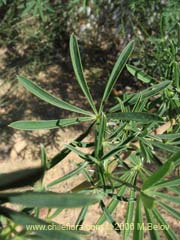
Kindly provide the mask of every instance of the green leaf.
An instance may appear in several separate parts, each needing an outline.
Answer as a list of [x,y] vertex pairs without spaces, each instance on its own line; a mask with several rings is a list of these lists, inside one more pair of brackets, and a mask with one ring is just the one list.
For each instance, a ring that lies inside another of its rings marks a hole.
[[[12,220],[17,224],[19,224],[25,226],[26,228],[29,227],[33,226],[33,232],[36,232],[37,235],[42,236],[43,239],[50,239],[57,240],[61,239],[66,240],[82,240],[82,238],[77,234],[81,232],[82,231],[71,231],[66,229],[68,228],[58,225],[58,229],[61,229],[62,227],[62,230],[54,230],[53,228],[53,231],[41,230],[44,229],[48,229],[47,226],[52,225],[40,219],[28,215],[22,212],[17,212],[8,208],[0,207],[0,213],[4,215]],[[36,228],[37,225],[37,230]]]
[[112,71],[107,83],[104,93],[102,98],[101,105],[100,109],[102,109],[105,103],[108,99],[115,84],[118,78],[126,63],[130,55],[133,50],[134,46],[134,41],[132,41],[128,43],[128,44],[123,50],[115,64]]
[[155,135],[151,135],[149,136],[160,138],[158,139],[172,140],[179,138],[180,138],[180,133],[174,133],[170,134],[157,134],[154,136]]
[[[69,148],[65,148],[62,150],[49,161],[49,169],[51,169],[53,167],[65,158],[71,151]],[[79,135],[76,139],[71,143],[68,145],[75,146],[75,144],[73,142],[77,142],[81,142],[90,132],[94,124],[94,121],[87,129],[86,131]]]
[[80,227],[83,223],[85,219],[85,217],[88,211],[88,206],[86,206],[82,208],[80,213],[76,221],[75,225],[76,225],[79,230],[80,228]]
[[[124,228],[123,233],[123,239],[127,240],[129,239],[130,231],[130,227],[133,222],[134,209],[135,203],[136,202],[131,201],[129,202],[128,203],[126,214],[125,221],[125,226],[129,226],[126,228]],[[135,192],[132,188],[130,195],[130,199],[131,197],[132,199],[135,198]]]
[[140,196],[142,200],[144,207],[148,209],[152,209],[155,205],[155,199],[152,197],[142,192],[141,192]]
[[95,150],[95,156],[96,158],[100,158],[102,156],[103,152],[103,141],[105,137],[106,131],[106,117],[104,113],[102,113],[99,120],[96,123],[96,134],[95,139],[96,137]]
[[176,146],[172,146],[171,144],[168,144],[157,141],[153,140],[155,141],[148,141],[149,143],[150,144],[156,147],[164,150],[168,152],[175,153],[180,151],[180,147]]
[[133,240],[143,240],[143,229],[144,231],[143,227],[144,229],[142,214],[142,205],[141,198],[138,198],[137,203],[135,215],[134,225]]
[[90,121],[94,119],[91,117],[75,117],[77,118],[62,119],[56,120],[52,120],[28,121],[17,121],[10,124],[9,126],[16,129],[23,130],[35,130],[52,129],[57,128],[64,127],[75,124],[86,121]]
[[[114,199],[108,204],[107,208],[110,214],[114,213],[113,212],[116,208],[119,202],[118,200]],[[127,172],[120,178],[124,181],[126,181],[130,182],[133,176],[129,174],[131,173]],[[122,186],[119,190],[117,194],[117,196],[122,196],[124,195],[127,188],[125,185],[122,185]],[[98,220],[96,224],[97,225],[101,225],[105,222],[106,218],[105,214],[102,214]]]
[[16,193],[7,193],[0,194],[0,198],[2,201],[20,204],[24,205],[28,207],[42,207],[57,208],[61,207],[62,208],[71,208],[90,205],[95,203],[100,200],[100,195],[93,196],[93,195],[78,194],[72,193],[65,193],[45,192],[32,192],[26,191],[28,192]]
[[104,202],[102,201],[100,201],[100,205],[108,222],[112,225],[113,229],[119,234],[120,234],[121,230],[116,222],[112,217],[110,212],[109,211],[107,207],[106,209]]
[[89,115],[92,116],[92,113],[89,112],[77,107],[70,104],[60,99],[55,97],[47,92],[41,88],[36,84],[29,80],[21,76],[19,76],[17,77],[20,83],[29,91],[33,94],[46,102],[50,103],[51,104],[60,108],[74,112],[80,113],[85,115]]
[[[152,211],[146,208],[145,207],[145,212],[147,220],[148,225],[149,224],[153,224],[151,225],[154,226],[156,225],[154,221],[153,214],[152,216]],[[148,229],[150,234],[151,240],[160,240],[160,237],[158,231],[156,230],[152,227],[152,229]]]
[[[150,97],[155,95],[167,87],[167,86],[172,82],[168,80],[158,84],[154,84],[150,87],[145,90],[142,91],[138,93],[133,94],[132,97],[131,97],[124,101],[124,104],[129,105],[137,103],[135,102],[139,99],[140,95],[142,100],[143,100]],[[119,103],[117,104],[111,108],[110,108],[109,112],[114,112],[119,111],[119,109],[121,105]]]
[[42,168],[34,168],[30,169],[27,169],[15,171],[16,172],[6,173],[0,174],[0,190],[3,190],[11,188],[17,188],[22,187],[33,184],[34,183],[41,178],[44,172]]
[[168,160],[167,160],[165,164],[160,167],[159,168],[159,169],[148,178],[147,181],[145,181],[142,187],[142,191],[143,190],[147,189],[156,184],[170,172],[174,167],[174,162],[176,158],[176,156],[174,159],[174,156],[172,157]]
[[155,197],[156,196],[164,200],[165,200],[179,204],[180,204],[180,200],[179,196],[173,196],[159,192],[154,192],[152,193]]
[[53,181],[47,185],[47,188],[49,188],[62,182],[69,179],[70,178],[74,177],[72,176],[77,176],[77,174],[81,173],[83,169],[87,166],[87,162],[86,162],[79,167],[65,175]]
[[159,205],[167,211],[172,215],[179,220],[180,220],[180,212],[175,209],[175,208],[168,205],[164,203],[160,202],[159,201]]
[[150,76],[143,72],[139,69],[131,65],[127,64],[126,66],[128,71],[134,76],[138,79],[145,83],[149,83],[153,80]]
[[155,95],[166,88],[171,82],[172,81],[167,80],[166,81],[162,81],[164,82],[158,84],[154,84],[150,87],[138,93],[134,94],[132,98],[127,100],[128,103],[131,104],[135,103],[139,96],[139,94],[141,95],[142,99],[143,100],[147,98],[151,97]]
[[95,106],[91,95],[86,81],[84,77],[82,65],[81,61],[80,54],[77,41],[73,33],[70,38],[70,51],[71,59],[73,66],[76,77],[79,84],[90,105],[96,115],[97,112],[96,108]]
[[154,189],[159,188],[157,189],[162,188],[167,188],[176,186],[180,186],[180,178],[178,177],[174,178],[172,180],[168,180],[159,182],[151,187],[152,188]]
[[120,112],[116,113],[111,113],[107,115],[109,119],[115,119],[127,121],[136,121],[144,123],[152,122],[153,121],[158,122],[162,122],[163,120],[162,118],[154,114],[139,112]]
[[163,230],[165,234],[167,237],[167,239],[172,240],[178,240],[177,236],[175,234],[170,227],[170,225],[165,221],[164,217],[162,217],[157,209],[153,209],[152,211],[157,220],[160,224],[162,227],[163,225]]

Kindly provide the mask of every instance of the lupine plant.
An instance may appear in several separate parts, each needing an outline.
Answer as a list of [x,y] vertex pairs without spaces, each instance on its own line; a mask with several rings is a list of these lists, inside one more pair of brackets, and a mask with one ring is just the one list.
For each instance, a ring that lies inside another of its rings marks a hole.
[[[180,214],[177,207],[180,202],[179,193],[179,179],[174,173],[180,163],[180,153],[179,112],[177,108],[174,114],[169,114],[168,103],[172,100],[172,96],[167,94],[173,87],[173,81],[166,80],[157,84],[149,84],[147,88],[137,93],[123,93],[121,97],[116,98],[116,103],[110,107],[110,101],[108,101],[114,86],[126,64],[134,48],[134,41],[130,41],[119,56],[107,81],[100,104],[96,105],[91,94],[84,76],[77,40],[75,36],[71,34],[70,43],[70,52],[73,68],[78,83],[90,106],[91,111],[82,109],[52,95],[47,92],[33,82],[19,75],[18,78],[19,82],[30,92],[39,98],[61,109],[77,113],[77,117],[64,119],[32,121],[25,121],[23,120],[11,123],[10,127],[22,130],[34,130],[60,128],[83,122],[90,123],[85,131],[56,155],[52,159],[48,159],[45,149],[42,147],[42,156],[44,169],[47,171],[59,164],[69,153],[73,152],[79,156],[82,160],[74,170],[42,187],[41,191],[51,191],[54,186],[82,173],[86,180],[72,189],[71,192],[91,194],[97,194],[100,196],[98,202],[101,209],[102,213],[94,224],[101,225],[107,220],[118,234],[122,234],[123,239],[143,239],[144,233],[148,233],[150,239],[160,239],[162,235],[169,239],[178,239],[178,238],[162,213],[165,211],[173,217],[179,220]],[[127,227],[122,229],[120,223],[113,217],[113,213],[121,202],[126,202],[126,211],[123,224]],[[139,79],[149,83],[148,76],[144,73],[139,71],[131,66],[127,65],[127,70]],[[88,207],[84,205],[75,223],[78,229],[80,230],[88,211]],[[48,213],[47,219],[51,219],[61,213],[62,208],[56,206],[57,210],[52,214]],[[90,134],[94,136],[94,140],[91,143],[84,140]],[[19,203],[27,203],[26,199],[28,195],[23,195],[22,200],[19,195]],[[179,107],[179,96],[177,93],[174,97],[177,104]],[[46,207],[51,208],[51,199]],[[86,148],[89,148],[89,153],[82,151]],[[109,199],[109,203],[105,204],[105,199]],[[41,204],[36,207],[40,208]]]

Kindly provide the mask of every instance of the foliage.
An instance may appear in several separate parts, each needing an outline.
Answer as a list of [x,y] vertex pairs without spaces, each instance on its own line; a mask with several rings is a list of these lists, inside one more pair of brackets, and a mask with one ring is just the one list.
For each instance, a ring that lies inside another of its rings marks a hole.
[[[78,83],[90,106],[91,111],[87,111],[55,97],[44,90],[35,83],[19,75],[18,80],[28,91],[47,102],[58,107],[74,112],[79,114],[75,118],[51,120],[29,121],[20,121],[11,123],[10,126],[17,129],[28,130],[60,128],[65,126],[79,123],[85,121],[89,123],[87,130],[51,159],[46,156],[45,149],[43,149],[43,158],[46,171],[59,164],[71,151],[76,154],[83,160],[74,170],[43,187],[49,191],[53,186],[73,177],[80,173],[84,174],[86,180],[71,190],[73,192],[93,194],[100,194],[99,206],[103,212],[95,224],[100,225],[107,221],[111,224],[113,229],[119,234],[123,235],[124,239],[129,239],[133,234],[133,239],[143,239],[144,232],[148,232],[151,239],[160,239],[159,231],[153,228],[143,227],[143,220],[145,225],[149,224],[163,226],[163,234],[169,239],[178,239],[172,228],[160,212],[166,211],[179,220],[180,214],[175,206],[179,204],[179,178],[174,177],[172,173],[179,166],[180,162],[179,106],[180,104],[178,91],[174,92],[174,81],[170,80],[158,82],[149,80],[147,74],[140,72],[134,67],[126,64],[134,48],[134,42],[130,41],[119,56],[114,66],[106,84],[100,105],[96,105],[92,97],[84,75],[77,41],[75,36],[71,34],[70,43],[70,54],[75,75]],[[113,88],[117,81],[125,65],[131,74],[141,80],[151,85],[145,90],[135,93],[124,93],[122,97],[116,98],[117,102],[111,107],[108,106],[108,100]],[[117,205],[124,201],[127,202],[124,223],[128,226],[133,226],[133,233],[130,228],[121,229],[113,214]],[[75,224],[80,228],[84,221],[89,208],[83,207]],[[87,142],[84,140],[91,132],[94,137],[94,142]],[[84,153],[83,148],[89,148],[89,153]],[[104,199],[109,199],[110,203],[106,205]],[[16,197],[14,202],[20,198]],[[60,213],[57,209],[56,215]]]
[[[54,223],[49,220],[45,221],[40,219],[40,210],[45,207],[52,208],[58,208],[65,209],[63,208],[85,207],[98,201],[100,196],[90,196],[86,194],[68,193],[56,193],[49,191],[45,191],[42,185],[43,175],[44,177],[44,172],[43,168],[37,168],[33,169],[26,169],[0,175],[0,224],[1,229],[0,234],[1,239],[5,240],[16,239],[47,239],[51,238],[55,239],[59,239],[59,238],[76,240],[81,239],[79,235],[84,233],[80,231],[63,230],[63,225],[59,225],[59,228],[54,228],[54,231],[43,231],[37,228],[35,232],[26,231],[29,225],[36,227],[39,225],[45,226],[48,230],[48,225],[52,225]],[[7,203],[15,204],[19,204],[22,206],[20,211],[14,210],[10,207],[7,206]],[[32,185],[33,183],[34,187],[34,191],[22,191],[21,187]],[[18,225],[24,226],[24,228],[18,229]],[[39,179],[39,184],[34,184]],[[11,191],[15,188],[15,189],[19,191]]]

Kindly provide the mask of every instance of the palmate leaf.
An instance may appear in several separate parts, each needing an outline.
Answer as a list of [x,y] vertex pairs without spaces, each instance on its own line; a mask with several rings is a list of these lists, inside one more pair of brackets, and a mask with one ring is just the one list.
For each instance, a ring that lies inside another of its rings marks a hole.
[[93,196],[93,195],[78,194],[72,193],[65,193],[45,192],[34,192],[26,191],[28,192],[10,193],[4,193],[0,194],[0,200],[4,202],[8,202],[25,205],[25,206],[30,207],[40,207],[59,208],[57,207],[66,208],[71,208],[85,206],[96,203],[97,202],[101,199],[100,195]]
[[129,57],[133,50],[134,46],[134,41],[130,41],[126,47],[125,47],[120,55],[117,60],[114,66],[110,76],[107,83],[102,99],[100,109],[102,109],[105,103],[108,99],[115,84],[118,78],[126,63]]
[[80,54],[77,41],[73,33],[70,38],[70,51],[71,59],[73,66],[74,71],[78,82],[81,88],[89,103],[95,114],[97,113],[97,111],[93,100],[91,95],[86,81],[84,77],[82,65],[81,61]]
[[153,80],[150,76],[143,72],[139,69],[134,66],[127,64],[126,66],[128,71],[134,76],[138,79],[145,83],[149,83]]
[[90,121],[94,119],[91,117],[76,117],[74,118],[65,119],[51,120],[27,121],[17,121],[10,124],[9,126],[16,129],[23,130],[39,130],[48,129],[52,129],[69,126],[70,125],[77,124],[81,122]]
[[[46,222],[35,217],[33,217],[22,212],[18,212],[4,207],[0,207],[0,213],[4,215],[12,220],[17,224],[25,226],[41,226],[44,228],[45,228],[50,224]],[[57,240],[61,239],[66,240],[82,240],[82,239],[79,235],[79,234],[83,234],[83,231],[79,231],[65,230],[68,228],[63,228],[63,226],[58,225],[58,229],[62,227],[62,230],[44,231],[43,230],[33,229],[33,232],[37,232],[36,233],[37,236],[41,236],[43,240],[44,239],[48,240],[50,239]]]
[[27,169],[15,171],[10,173],[6,173],[0,174],[0,190],[3,190],[11,188],[17,188],[22,187],[33,184],[34,183],[42,177],[44,173],[44,170],[41,168],[33,168],[31,169]]
[[117,113],[111,113],[107,115],[109,119],[115,119],[127,121],[136,121],[144,123],[152,122],[153,121],[158,122],[162,122],[163,120],[162,118],[154,114],[147,113],[141,112],[119,112]]
[[39,98],[51,104],[60,108],[74,112],[80,113],[85,115],[89,115],[92,116],[92,113],[89,112],[77,107],[66,102],[60,99],[55,97],[44,90],[36,84],[29,80],[21,76],[19,76],[17,77],[20,83],[30,92]]

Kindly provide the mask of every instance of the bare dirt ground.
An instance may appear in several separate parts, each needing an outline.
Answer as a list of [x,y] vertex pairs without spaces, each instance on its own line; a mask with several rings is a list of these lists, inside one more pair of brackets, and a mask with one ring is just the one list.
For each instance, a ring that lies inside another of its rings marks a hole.
[[[3,96],[6,91],[6,103],[0,107],[0,113],[1,117],[0,124],[1,131],[0,152],[0,172],[9,172],[21,169],[34,167],[40,165],[40,145],[43,144],[46,148],[47,154],[49,159],[59,152],[63,148],[65,144],[69,143],[79,135],[82,133],[84,126],[77,126],[58,130],[27,132],[14,130],[8,127],[8,124],[16,120],[29,119],[53,119],[62,118],[70,116],[66,112],[51,106],[39,100],[35,97],[28,93],[22,87],[18,86],[16,90],[8,95],[11,85],[7,82],[0,87],[0,96]],[[78,103],[79,106],[86,108],[87,106],[84,98],[81,94],[79,89],[70,74],[67,76],[67,72],[63,72],[56,64],[52,66],[49,66],[46,72],[39,72],[36,80],[40,85],[50,92],[66,100],[68,99],[71,103]],[[46,185],[53,180],[59,178],[75,168],[77,163],[83,161],[74,154],[71,153],[60,163],[49,171],[45,176],[44,183]],[[118,240],[122,238],[112,229],[110,224],[106,222],[98,230],[92,231],[92,234],[86,239],[93,240],[107,240],[111,239]],[[56,222],[71,225],[75,224],[80,209],[75,209],[71,210],[64,210],[59,216],[54,219]],[[79,175],[70,180],[57,185],[53,189],[53,191],[62,192],[68,191],[80,183],[85,178],[81,175]],[[89,207],[89,212],[85,221],[85,226],[90,229],[97,220],[102,212],[98,205]],[[126,206],[127,203],[120,202],[114,214],[114,217],[119,224],[123,222]],[[0,69],[2,73],[4,69],[3,58],[6,54],[6,50],[3,49],[0,51],[1,59]],[[172,224],[177,233],[178,230],[179,223],[170,217],[168,217],[168,221]],[[61,74],[61,79],[58,78]],[[100,75],[102,73],[98,70]],[[68,81],[63,79],[67,79],[68,77]]]

